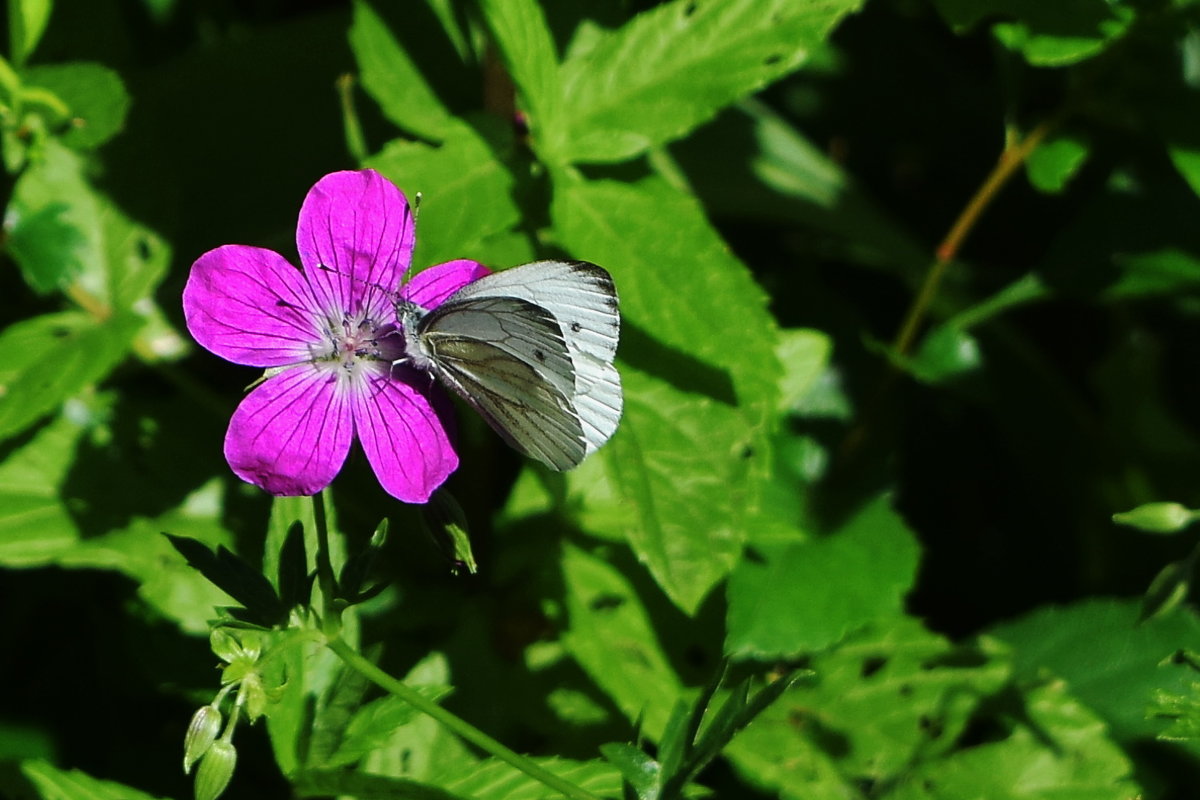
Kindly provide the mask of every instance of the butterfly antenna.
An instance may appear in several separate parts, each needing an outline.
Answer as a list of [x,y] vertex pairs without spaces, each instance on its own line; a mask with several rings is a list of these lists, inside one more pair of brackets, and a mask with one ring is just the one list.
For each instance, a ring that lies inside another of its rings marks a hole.
[[[378,290],[394,300],[398,298],[398,291],[392,288],[386,287],[378,283],[364,280],[353,275],[346,275],[352,282],[359,283]],[[337,274],[342,274],[327,265],[319,264],[317,269]]]

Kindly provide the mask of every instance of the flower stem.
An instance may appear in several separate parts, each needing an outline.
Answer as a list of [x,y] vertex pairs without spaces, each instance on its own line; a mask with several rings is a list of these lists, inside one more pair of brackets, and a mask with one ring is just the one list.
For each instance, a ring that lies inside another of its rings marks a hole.
[[450,731],[572,800],[600,800],[597,796],[552,773],[525,757],[517,753],[388,674],[356,651],[341,638],[331,637],[327,642],[328,647],[351,668],[380,687],[433,718]]
[[327,636],[337,636],[340,626],[340,610],[335,606],[336,584],[330,557],[329,536],[323,490],[312,495],[317,542],[316,562],[318,583],[322,596],[323,607],[322,612],[322,625]]

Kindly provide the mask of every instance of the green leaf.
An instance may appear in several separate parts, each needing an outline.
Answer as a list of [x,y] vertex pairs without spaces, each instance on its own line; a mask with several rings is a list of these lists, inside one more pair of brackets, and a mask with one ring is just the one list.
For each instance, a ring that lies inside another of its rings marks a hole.
[[479,244],[489,237],[513,227],[519,221],[519,213],[510,195],[514,179],[480,134],[466,125],[459,125],[446,132],[445,142],[437,147],[418,142],[393,140],[378,154],[367,160],[366,166],[376,169],[400,186],[412,200],[419,191],[421,198],[417,226],[417,243],[413,264],[423,266],[459,258],[482,256]]
[[140,319],[130,314],[122,314],[100,321],[83,312],[62,312],[37,317],[11,325],[0,334],[0,439],[11,437],[58,408],[67,400],[104,377],[124,359],[141,323]]
[[74,284],[76,296],[85,295],[99,316],[110,310],[127,311],[144,302],[166,271],[171,252],[163,240],[129,218],[101,194],[95,191],[85,179],[85,161],[80,155],[53,141],[46,143],[44,158],[21,173],[8,212],[16,243],[11,252],[30,285],[40,290]]
[[371,6],[362,0],[355,0],[353,7],[353,22],[349,32],[350,45],[357,61],[363,86],[379,105],[385,117],[405,131],[434,142],[441,142],[458,123],[435,94],[415,64]]
[[[336,751],[325,765],[332,767],[343,766],[356,763],[372,751],[384,747],[396,729],[413,721],[420,713],[411,705],[397,697],[389,695],[360,706],[347,727],[344,738]],[[448,695],[453,690],[448,686],[426,686],[418,687],[418,691],[428,699],[436,701]]]
[[76,446],[86,428],[64,416],[53,420],[35,434],[27,444],[9,455],[0,465],[0,564],[12,567],[30,567],[48,564],[79,541],[80,534],[59,493],[60,486],[73,463]]
[[1015,666],[1024,674],[1032,675],[1044,667],[1067,681],[1073,694],[1104,718],[1120,742],[1152,737],[1163,731],[1163,722],[1145,718],[1145,707],[1152,693],[1159,690],[1176,693],[1187,693],[1195,675],[1181,667],[1160,668],[1159,663],[1180,648],[1200,649],[1200,620],[1186,607],[1139,623],[1140,605],[1137,599],[1088,599],[1069,606],[1039,609],[1015,621],[994,627],[990,633],[1013,645]]
[[[366,755],[358,767],[365,772],[415,779],[459,793],[452,784],[474,769],[478,759],[457,737],[427,715],[416,714],[407,723],[392,729],[386,742]],[[413,667],[403,679],[406,684],[421,691],[438,692],[451,683],[448,660],[444,654],[434,650]]]
[[1193,682],[1186,694],[1177,694],[1157,689],[1147,713],[1151,717],[1170,720],[1170,725],[1159,734],[1158,738],[1164,740],[1184,741],[1200,739],[1200,683]]
[[[493,757],[464,772],[462,770],[433,777],[446,789],[476,800],[561,800],[561,794],[515,769],[506,762]],[[539,766],[600,797],[614,797],[620,790],[620,775],[612,765],[600,760],[583,761],[555,758],[535,758],[530,759]]]
[[9,0],[7,17],[10,29],[10,43],[9,56],[14,64],[18,66],[24,65],[42,37],[49,20],[53,6],[53,0]]
[[311,587],[314,574],[308,571],[303,525],[298,519],[289,528],[280,551],[276,585],[282,606],[289,610],[299,606],[308,606],[311,596]]
[[563,566],[569,627],[563,635],[564,646],[595,682],[630,720],[640,719],[645,731],[655,740],[662,734],[672,709],[682,693],[680,681],[664,655],[650,621],[635,590],[620,573],[604,560],[570,545],[564,548]]
[[77,149],[92,149],[109,140],[122,129],[131,104],[131,99],[118,73],[100,64],[87,61],[30,67],[23,74],[25,85],[47,89],[63,101],[70,111],[71,119],[70,126],[59,138],[67,146]]
[[905,596],[915,577],[920,552],[914,537],[885,494],[873,500],[832,534],[796,542],[756,545],[758,552],[742,560],[730,576],[727,652],[738,657],[774,658],[794,656],[823,649],[874,620],[900,614]]
[[556,185],[552,214],[560,241],[574,255],[603,265],[614,275],[623,316],[621,367],[626,399],[622,423],[602,454],[568,476],[569,485],[582,500],[584,527],[626,537],[672,600],[689,613],[736,562],[749,514],[756,512],[771,464],[769,433],[779,409],[780,364],[774,352],[779,333],[766,308],[766,296],[709,225],[695,201],[656,179],[633,184],[563,180]]
[[1026,688],[1019,711],[1010,722],[1011,728],[1003,739],[963,748],[949,757],[920,765],[905,777],[899,789],[887,795],[890,800],[959,800],[965,797],[983,797],[996,800],[1126,800],[1141,796],[1141,788],[1132,781],[1132,766],[1127,756],[1109,739],[1104,723],[1068,693],[1066,687],[1057,680]]
[[791,329],[781,331],[775,351],[783,370],[780,382],[780,412],[787,412],[798,406],[813,389],[829,364],[832,351],[832,340],[828,335],[820,331],[809,329]]
[[195,540],[166,533],[167,538],[175,549],[187,560],[188,564],[205,576],[209,580],[243,605],[250,614],[253,621],[265,627],[270,627],[286,620],[287,613],[267,578],[258,570],[252,567],[243,559],[222,546],[218,547],[215,553],[203,544]]
[[472,800],[466,796],[453,793],[413,780],[346,770],[318,769],[305,769],[292,776],[292,786],[300,797],[312,797],[347,796],[362,800]]
[[901,618],[856,636],[809,662],[816,678],[793,685],[778,701],[770,706],[724,751],[740,772],[760,786],[777,790],[787,800],[859,797],[851,787],[865,785],[884,786],[924,760],[934,761],[955,747],[973,714],[1008,680],[1010,669],[994,642],[955,646],[922,628],[916,620]]
[[531,140],[543,159],[551,163],[560,163],[564,128],[561,118],[564,113],[564,97],[560,79],[557,52],[543,13],[536,0],[480,0],[479,4],[509,74],[519,90],[528,119]]
[[960,33],[983,21],[998,18],[1004,21],[994,23],[993,32],[1004,45],[1021,53],[1030,64],[1037,66],[1065,66],[1097,55],[1126,31],[1134,17],[1134,10],[1125,5],[1099,0],[1058,0],[1052,3],[1043,3],[1036,0],[935,0],[935,4],[947,22]]
[[635,746],[625,743],[608,743],[600,746],[600,751],[608,761],[620,770],[622,777],[634,790],[640,800],[651,800],[658,797],[658,793],[661,789],[662,774],[658,763],[651,757]]
[[567,160],[581,162],[609,162],[625,160],[683,135],[714,116],[722,108],[800,67],[843,16],[859,8],[863,0],[674,0],[651,9],[566,61],[562,70],[563,94],[572,101],[567,123]]
[[916,351],[904,365],[915,377],[925,383],[940,384],[980,370],[983,365],[983,356],[977,339],[968,331],[956,325],[944,324],[933,328],[922,340]]
[[1053,194],[1061,193],[1074,175],[1079,171],[1086,159],[1090,148],[1081,138],[1073,136],[1057,136],[1033,149],[1025,163],[1026,171],[1031,183],[1042,192]]
[[42,760],[24,761],[20,766],[20,770],[34,786],[42,800],[154,800],[154,796],[117,782],[100,780],[78,770],[61,770]]

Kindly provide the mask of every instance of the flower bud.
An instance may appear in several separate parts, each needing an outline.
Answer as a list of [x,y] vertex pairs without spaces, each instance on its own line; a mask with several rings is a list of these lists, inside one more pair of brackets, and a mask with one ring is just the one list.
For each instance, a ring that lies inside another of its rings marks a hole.
[[1130,511],[1112,515],[1114,522],[1134,527],[1146,532],[1157,533],[1174,533],[1188,526],[1195,518],[1194,512],[1181,504],[1173,502],[1152,502],[1140,506]]
[[198,769],[194,784],[194,800],[216,800],[223,792],[231,779],[236,763],[236,750],[230,741],[222,739],[212,743]]
[[192,718],[185,736],[185,751],[183,763],[184,774],[189,774],[192,766],[207,752],[219,733],[222,723],[222,716],[219,710],[212,705],[205,705],[196,711]]

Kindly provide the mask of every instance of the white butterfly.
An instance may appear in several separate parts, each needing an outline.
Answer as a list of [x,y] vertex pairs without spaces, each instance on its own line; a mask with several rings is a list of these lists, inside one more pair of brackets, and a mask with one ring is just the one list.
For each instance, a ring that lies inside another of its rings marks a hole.
[[399,320],[404,329],[406,352],[403,362],[429,371],[468,402],[515,449],[560,471],[572,468],[611,438],[619,422],[623,401],[619,374],[613,365],[619,334],[618,300],[612,278],[603,268],[583,261],[539,261],[490,274],[463,287],[431,312],[405,300],[396,304]]

